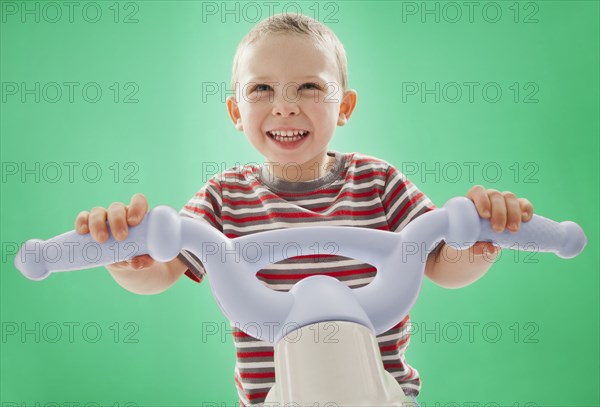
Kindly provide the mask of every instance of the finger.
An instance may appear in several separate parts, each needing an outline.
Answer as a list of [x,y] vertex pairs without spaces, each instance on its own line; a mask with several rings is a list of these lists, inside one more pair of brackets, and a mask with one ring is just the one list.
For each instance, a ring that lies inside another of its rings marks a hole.
[[78,233],[82,234],[86,234],[89,233],[88,221],[89,217],[89,212],[87,211],[81,211],[78,215],[75,222],[75,229]]
[[492,228],[497,232],[502,232],[506,226],[507,214],[507,210],[505,200],[502,194],[498,191],[493,189],[488,189],[487,193],[491,203],[491,216],[490,220]]
[[491,204],[487,193],[484,187],[480,185],[475,185],[477,186],[472,187],[467,194],[467,197],[473,201],[480,216],[487,219],[491,216]]
[[154,263],[154,259],[151,256],[147,255],[141,255],[134,257],[131,261],[131,265],[134,269],[138,270],[145,269],[149,267]]
[[107,213],[105,208],[100,207],[96,207],[91,210],[88,221],[88,225],[92,236],[96,241],[100,243],[104,243],[109,237],[106,222]]
[[533,206],[530,201],[525,198],[519,198],[518,200],[521,210],[522,217],[522,221],[526,222],[530,220],[533,216]]
[[127,221],[130,226],[134,226],[140,223],[144,216],[148,210],[148,203],[146,197],[142,193],[138,193],[132,196],[130,204],[127,211]]
[[124,203],[118,202],[113,202],[109,207],[107,212],[108,220],[111,232],[115,239],[120,241],[125,239],[128,233],[127,230],[127,223],[125,219],[126,215],[126,208]]
[[485,255],[487,257],[494,258],[501,249],[500,247],[495,246],[490,242],[476,242],[471,248],[472,254],[479,256]]
[[509,191],[506,191],[501,194],[504,196],[507,213],[507,227],[509,231],[514,232],[518,231],[520,227],[521,223],[521,211],[519,203],[515,194]]

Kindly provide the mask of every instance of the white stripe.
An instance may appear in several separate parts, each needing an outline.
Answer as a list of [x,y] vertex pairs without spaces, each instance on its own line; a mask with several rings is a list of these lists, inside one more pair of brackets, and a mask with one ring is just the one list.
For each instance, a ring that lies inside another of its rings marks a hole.
[[[385,180],[375,178],[367,182],[353,183],[346,183],[343,179],[335,181],[328,186],[332,187],[348,185],[353,187],[352,188],[348,187],[341,189],[340,193],[351,191],[352,192],[361,192],[361,190],[369,190],[376,185],[384,186]],[[260,194],[255,190],[251,190],[247,192],[231,191],[225,189],[223,192],[224,197],[231,198],[242,198],[246,199],[255,198],[259,198]],[[330,201],[336,197],[329,196],[327,197],[314,198],[308,197],[303,200],[294,201],[294,203],[300,204],[318,202],[325,202]],[[264,190],[272,193],[274,192],[266,188],[261,188]],[[299,196],[303,192],[298,192]],[[196,197],[196,199],[202,199],[197,197]]]
[[191,264],[202,276],[206,276],[206,272],[203,266],[197,262],[191,257],[187,251],[182,251],[181,253]]
[[[412,184],[407,187],[400,197],[396,198],[396,199],[391,207],[389,207],[387,213],[391,216],[397,211],[400,206],[404,206],[410,199],[413,194],[415,193],[417,188]],[[386,201],[387,197],[382,197],[382,201]]]
[[[290,203],[278,202],[276,203],[266,203],[262,206],[254,208],[249,208],[233,209],[233,207],[223,208],[222,214],[240,215],[263,214],[267,214],[270,210],[279,208],[290,209]],[[324,212],[319,212],[320,215],[326,215],[331,213],[343,206],[353,208],[359,208],[372,206],[380,203],[379,196],[369,201],[355,202],[344,200],[342,200],[331,206]],[[301,202],[294,201],[294,205],[303,206]],[[332,199],[325,199],[325,203],[331,203]],[[316,203],[316,199],[310,202],[312,203]],[[309,210],[305,209],[303,210],[307,211]]]
[[[351,288],[360,284],[366,284],[371,282],[374,278],[375,277],[369,277],[371,278],[366,278],[354,280],[341,281],[347,285],[350,283],[352,284],[348,286]],[[284,289],[289,290],[296,284],[267,284],[265,283],[269,288],[282,290]]]
[[[259,389],[264,388],[269,388],[271,387],[276,383],[274,382],[256,383],[244,382],[243,381],[243,385],[244,389],[249,390]],[[292,407],[295,404],[291,404]]]
[[399,225],[397,230],[400,231],[415,217],[417,213],[425,207],[431,205],[431,202],[428,200],[424,200],[417,205],[407,214],[406,215],[405,219]]
[[354,226],[365,227],[379,223],[388,223],[384,215],[374,218],[359,220],[355,219],[323,220],[319,220],[311,222],[292,223],[290,222],[278,222],[266,224],[260,224],[243,227],[239,227],[234,225],[227,225],[226,228],[227,232],[232,231],[238,232],[238,234],[255,232],[260,231],[274,230],[284,228],[311,226],[319,225],[317,226]]
[[402,336],[402,332],[400,330],[400,332],[392,334],[379,337],[377,337],[378,342],[384,342],[389,341],[394,339],[398,339]]
[[196,195],[201,192],[203,193],[207,193],[220,205],[218,206],[222,206],[222,200],[220,196],[220,193],[217,187],[210,183],[206,183],[192,198],[191,200],[201,201],[203,200],[208,202],[208,198],[204,197],[200,197]]
[[328,268],[356,265],[364,263],[358,260],[351,259],[349,260],[342,260],[330,262],[302,263],[273,264],[263,268],[262,270],[287,270],[299,268],[306,269],[313,269],[324,268],[325,265]]
[[239,362],[238,360],[237,365],[239,368],[243,368],[252,369],[257,368],[273,368],[274,370],[274,362]]
[[245,342],[234,342],[236,349],[240,348],[261,347],[270,347],[272,351],[273,346],[268,342],[264,341],[257,340],[259,341]]
[[[184,208],[178,213],[183,214],[195,219],[199,219],[204,221],[212,226],[212,224],[206,216],[202,214],[197,213],[185,208]],[[218,225],[222,227],[222,222],[220,216],[215,216],[212,208],[209,208],[205,205],[197,203],[188,203],[187,206],[191,206],[197,208],[202,207],[202,209],[206,210],[211,214],[212,214],[214,218]]]
[[[399,385],[404,389],[404,388],[411,389],[419,391],[420,389],[420,385],[415,384],[411,383],[403,383]],[[416,378],[419,376],[415,377]],[[411,380],[413,380],[412,378]]]

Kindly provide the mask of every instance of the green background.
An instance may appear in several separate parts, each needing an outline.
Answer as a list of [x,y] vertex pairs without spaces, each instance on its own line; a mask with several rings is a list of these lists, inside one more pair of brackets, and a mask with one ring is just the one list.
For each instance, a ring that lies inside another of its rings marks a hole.
[[[164,204],[179,208],[216,172],[240,163],[262,162],[262,158],[231,124],[224,105],[235,47],[255,22],[268,16],[269,5],[194,1],[76,2],[72,19],[61,1],[62,16],[44,2],[2,2],[1,36],[2,235],[1,310],[2,329],[0,398],[3,406],[77,402],[82,404],[155,406],[232,405],[238,401],[233,380],[234,350],[230,335],[201,337],[209,326],[228,327],[206,283],[198,285],[185,278],[160,295],[142,296],[124,291],[104,269],[59,274],[38,283],[27,280],[12,266],[16,246],[33,237],[45,239],[71,229],[79,211],[130,199],[132,194],[143,191],[152,206]],[[350,87],[358,91],[358,105],[348,125],[338,130],[329,148],[344,152],[355,151],[381,158],[398,167],[439,206],[451,197],[465,194],[474,183],[529,198],[537,213],[556,220],[572,220],[583,226],[590,242],[581,256],[568,261],[542,252],[529,257],[507,250],[484,278],[461,290],[446,290],[426,280],[411,316],[416,326],[406,358],[420,373],[424,384],[418,400],[424,405],[444,405],[561,406],[599,406],[599,282],[598,278],[599,70],[599,9],[597,1],[475,2],[472,16],[462,2],[345,1],[341,2],[296,2],[304,13],[324,22],[335,31],[348,52]],[[54,83],[77,82],[72,102],[63,84],[61,97],[56,97]],[[85,100],[81,89],[88,83],[88,98],[94,98],[94,82],[103,92],[96,103]],[[479,83],[470,102],[465,82]],[[440,85],[440,102],[422,89],[433,89]],[[455,102],[454,81],[464,92]],[[416,95],[405,92],[413,83],[420,88]],[[500,99],[492,102],[496,86],[503,90]],[[278,2],[273,11],[281,13],[286,2]],[[223,94],[206,91],[214,83]],[[206,13],[207,7],[217,7],[217,15]],[[421,15],[424,7],[440,13]],[[66,166],[76,166],[71,180]],[[234,12],[220,16],[223,6]],[[20,14],[25,6],[35,14]],[[103,14],[93,23],[98,7]]]

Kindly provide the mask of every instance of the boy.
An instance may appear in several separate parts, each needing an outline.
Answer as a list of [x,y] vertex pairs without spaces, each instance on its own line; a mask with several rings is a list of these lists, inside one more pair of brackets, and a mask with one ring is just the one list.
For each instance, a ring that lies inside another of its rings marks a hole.
[[[304,15],[282,14],[270,17],[256,25],[240,43],[234,59],[232,84],[237,96],[227,98],[227,109],[234,125],[266,159],[262,165],[231,168],[212,177],[179,213],[206,221],[230,238],[280,228],[316,225],[339,225],[371,228],[397,232],[418,216],[434,208],[433,203],[396,169],[385,161],[356,153],[341,153],[327,149],[336,127],[347,123],[356,105],[357,93],[347,88],[347,64],[344,48],[333,32],[322,24]],[[298,256],[273,264],[256,274],[270,288],[287,291],[299,280],[309,275],[320,274],[334,276],[352,288],[364,286],[372,280],[376,271],[371,265],[341,256],[323,255]],[[199,259],[184,250],[177,258],[168,263],[156,263],[148,256],[139,256],[129,261],[106,266],[116,281],[130,291],[140,294],[155,294],[165,290],[184,274],[198,282],[202,282],[205,272]],[[273,348],[232,327],[237,354],[235,381],[242,405],[261,404],[274,383]],[[471,255],[461,255],[442,243],[428,256],[425,275],[439,285],[449,288],[463,287],[479,279],[488,270],[501,249],[479,241],[470,249]],[[78,215],[75,227],[81,234],[90,232],[96,241],[103,242],[109,237],[105,222],[109,222],[116,239],[121,240],[127,236],[127,226],[137,225],[149,207],[144,195],[135,194],[128,205],[113,202],[107,209],[98,207]],[[532,218],[533,208],[527,199],[518,199],[512,194],[475,186],[466,194],[475,204],[480,216],[489,219],[496,230],[518,231],[521,222]],[[384,366],[394,377],[408,396],[417,397],[421,384],[418,372],[407,363],[404,356],[409,340],[405,327],[409,317],[378,338]]]

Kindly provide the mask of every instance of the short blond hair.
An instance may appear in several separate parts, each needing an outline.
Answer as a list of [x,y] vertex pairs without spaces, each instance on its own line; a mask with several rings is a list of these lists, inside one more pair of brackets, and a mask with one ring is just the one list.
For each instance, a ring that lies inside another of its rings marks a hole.
[[249,45],[270,34],[287,34],[304,35],[321,45],[333,49],[338,67],[338,75],[343,93],[347,90],[347,82],[348,78],[346,53],[342,43],[337,37],[334,32],[322,23],[305,15],[297,13],[279,13],[271,16],[261,21],[253,27],[239,43],[233,61],[232,75],[230,89],[235,90],[238,79],[239,59],[244,49]]

